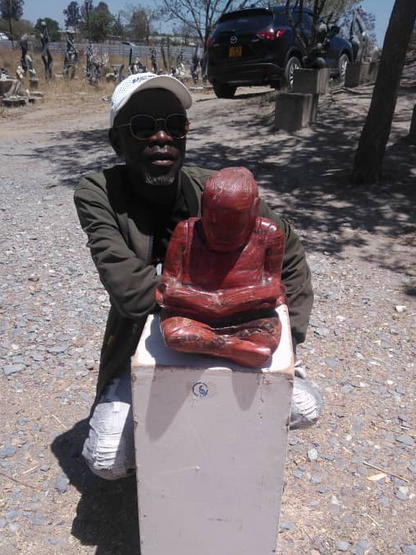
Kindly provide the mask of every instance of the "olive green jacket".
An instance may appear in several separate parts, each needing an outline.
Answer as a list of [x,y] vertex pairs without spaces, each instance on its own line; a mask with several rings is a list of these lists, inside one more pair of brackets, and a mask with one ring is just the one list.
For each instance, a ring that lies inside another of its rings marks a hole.
[[[154,221],[148,209],[137,199],[133,202],[127,191],[127,182],[124,165],[117,165],[103,172],[83,177],[75,191],[74,199],[81,225],[88,237],[88,246],[102,282],[109,295],[111,304],[102,347],[96,402],[109,381],[128,364],[137,346],[147,315],[158,308],[155,302],[155,290],[160,278],[152,262]],[[285,220],[281,219],[262,201],[260,207],[259,215],[273,221],[283,229],[285,237],[285,251],[281,278],[285,284],[290,316],[292,335],[296,343],[304,341],[313,301],[310,271],[306,261],[304,251],[298,237]],[[183,167],[180,174],[180,180],[189,217],[200,215],[200,195],[207,178],[214,172],[196,167]]]

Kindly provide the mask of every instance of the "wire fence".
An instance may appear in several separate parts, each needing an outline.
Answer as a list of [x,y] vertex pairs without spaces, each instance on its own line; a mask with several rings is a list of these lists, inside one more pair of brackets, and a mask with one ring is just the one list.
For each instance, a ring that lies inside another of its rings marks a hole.
[[[146,45],[130,45],[119,43],[115,44],[99,43],[93,43],[93,47],[95,52],[102,56],[108,55],[109,59],[116,58],[125,60],[127,64],[130,57],[130,50],[132,50],[132,59],[138,57],[145,65],[150,66],[151,54],[151,49],[155,49],[158,67],[162,69],[170,70],[170,67],[163,68],[163,58],[161,45],[154,45],[150,46]],[[191,65],[192,57],[195,50],[195,46],[187,46],[169,45],[169,48],[165,43],[164,47],[165,57],[168,65],[176,65],[177,56],[182,56],[182,62],[186,65]],[[52,55],[65,55],[66,47],[66,41],[59,42],[49,42],[49,48]],[[75,45],[80,56],[84,55],[88,47],[88,42],[82,42]],[[10,51],[13,49],[11,41],[0,41],[0,51]],[[40,46],[35,45],[33,42],[29,42],[29,51],[34,52],[40,51]],[[14,50],[20,49],[19,41],[14,41]],[[170,53],[170,60],[166,59]]]

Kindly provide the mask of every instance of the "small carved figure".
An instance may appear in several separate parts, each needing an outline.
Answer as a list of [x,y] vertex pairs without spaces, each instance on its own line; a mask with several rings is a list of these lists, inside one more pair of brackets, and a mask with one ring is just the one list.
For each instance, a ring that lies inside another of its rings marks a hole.
[[201,45],[199,44],[198,43],[194,50],[192,57],[190,68],[190,72],[195,85],[198,83],[199,76],[198,73],[198,67],[201,63],[202,57],[203,57],[202,52]]
[[65,55],[64,60],[63,74],[71,79],[75,77],[75,72],[76,64],[78,60],[78,52],[75,45],[75,31],[71,26],[67,30],[67,38]]
[[100,80],[102,76],[102,69],[107,66],[108,61],[109,57],[108,53],[104,53],[99,56],[97,50],[90,41],[87,48],[85,52],[86,58],[86,77],[88,82],[92,85],[96,85]]
[[132,74],[143,73],[147,72],[147,68],[143,65],[139,57],[137,55],[134,61],[132,61],[132,49],[130,50],[129,65],[129,73]]
[[330,45],[328,25],[322,21],[318,26],[316,30],[316,42],[307,55],[303,59],[304,66],[309,69],[320,69],[325,68],[327,64],[325,57]]
[[16,73],[15,73],[17,81],[22,81],[25,75],[23,68],[19,65],[16,70]]
[[21,37],[20,44],[22,52],[21,57],[21,67],[25,76],[28,70],[29,72],[29,77],[33,79],[36,75],[36,72],[33,66],[33,60],[28,51],[28,36],[29,35],[25,34]]
[[281,271],[284,249],[284,238],[282,230],[270,220],[258,217],[259,201],[257,185],[251,172],[243,167],[224,169],[212,175],[207,181],[202,197],[202,218],[193,218],[180,222],[176,227],[168,248],[163,275],[156,292],[156,301],[163,307],[161,328],[166,344],[174,350],[227,358],[243,366],[260,367],[266,363],[279,344],[281,324],[274,308],[285,303],[284,287],[281,281]]
[[52,69],[53,59],[49,49],[49,36],[45,20],[40,23],[42,28],[41,35],[41,56],[44,64],[45,70],[45,77],[47,80],[52,78]]
[[150,48],[151,63],[152,69],[151,71],[156,74],[157,74],[157,55],[155,46]]
[[352,45],[353,50],[353,54],[354,60],[360,62],[366,60],[369,55],[369,49],[370,43],[368,35],[366,26],[364,20],[361,16],[359,10],[354,10],[352,19],[350,27],[350,41]]

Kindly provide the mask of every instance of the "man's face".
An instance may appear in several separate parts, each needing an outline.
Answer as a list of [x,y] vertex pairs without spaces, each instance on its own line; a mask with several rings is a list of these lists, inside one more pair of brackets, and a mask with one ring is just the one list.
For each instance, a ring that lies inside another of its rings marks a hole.
[[166,132],[163,122],[159,122],[156,130],[150,138],[145,140],[139,140],[132,135],[128,126],[117,128],[117,126],[129,123],[132,117],[141,114],[153,116],[155,119],[164,118],[172,114],[186,114],[179,100],[169,91],[162,89],[153,89],[140,92],[132,96],[126,106],[122,108],[115,120],[113,129],[110,130],[110,141],[117,154],[124,160],[132,178],[133,186],[136,180],[141,183],[139,193],[154,201],[164,201],[168,195],[168,190],[172,190],[172,186],[176,184],[178,174],[184,162],[186,138],[175,139]]
[[249,237],[253,230],[258,212],[258,198],[254,199],[252,203],[239,203],[237,198],[221,198],[221,195],[216,197],[204,193],[201,219],[205,237],[208,244],[211,249],[218,252],[233,252],[243,247],[247,244]]

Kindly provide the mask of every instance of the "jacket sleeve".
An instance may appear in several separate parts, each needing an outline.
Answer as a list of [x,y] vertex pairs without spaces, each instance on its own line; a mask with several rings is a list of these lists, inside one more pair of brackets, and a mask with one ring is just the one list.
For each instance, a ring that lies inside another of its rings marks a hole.
[[296,344],[301,343],[305,340],[314,298],[312,287],[310,270],[306,260],[305,253],[299,238],[287,221],[280,219],[262,200],[259,215],[268,219],[276,223],[283,230],[285,238],[285,248],[282,269],[282,280],[285,285],[291,326],[292,336]]
[[110,297],[112,303],[122,317],[136,320],[141,318],[156,308],[155,295],[155,290],[160,278],[156,274],[156,269],[144,259],[138,257],[134,251],[130,249],[123,235],[116,215],[111,207],[106,194],[100,187],[96,186],[87,178],[82,178],[75,192],[74,200],[81,226],[87,235],[88,239],[87,245],[90,249],[93,260],[97,268],[100,278]]

